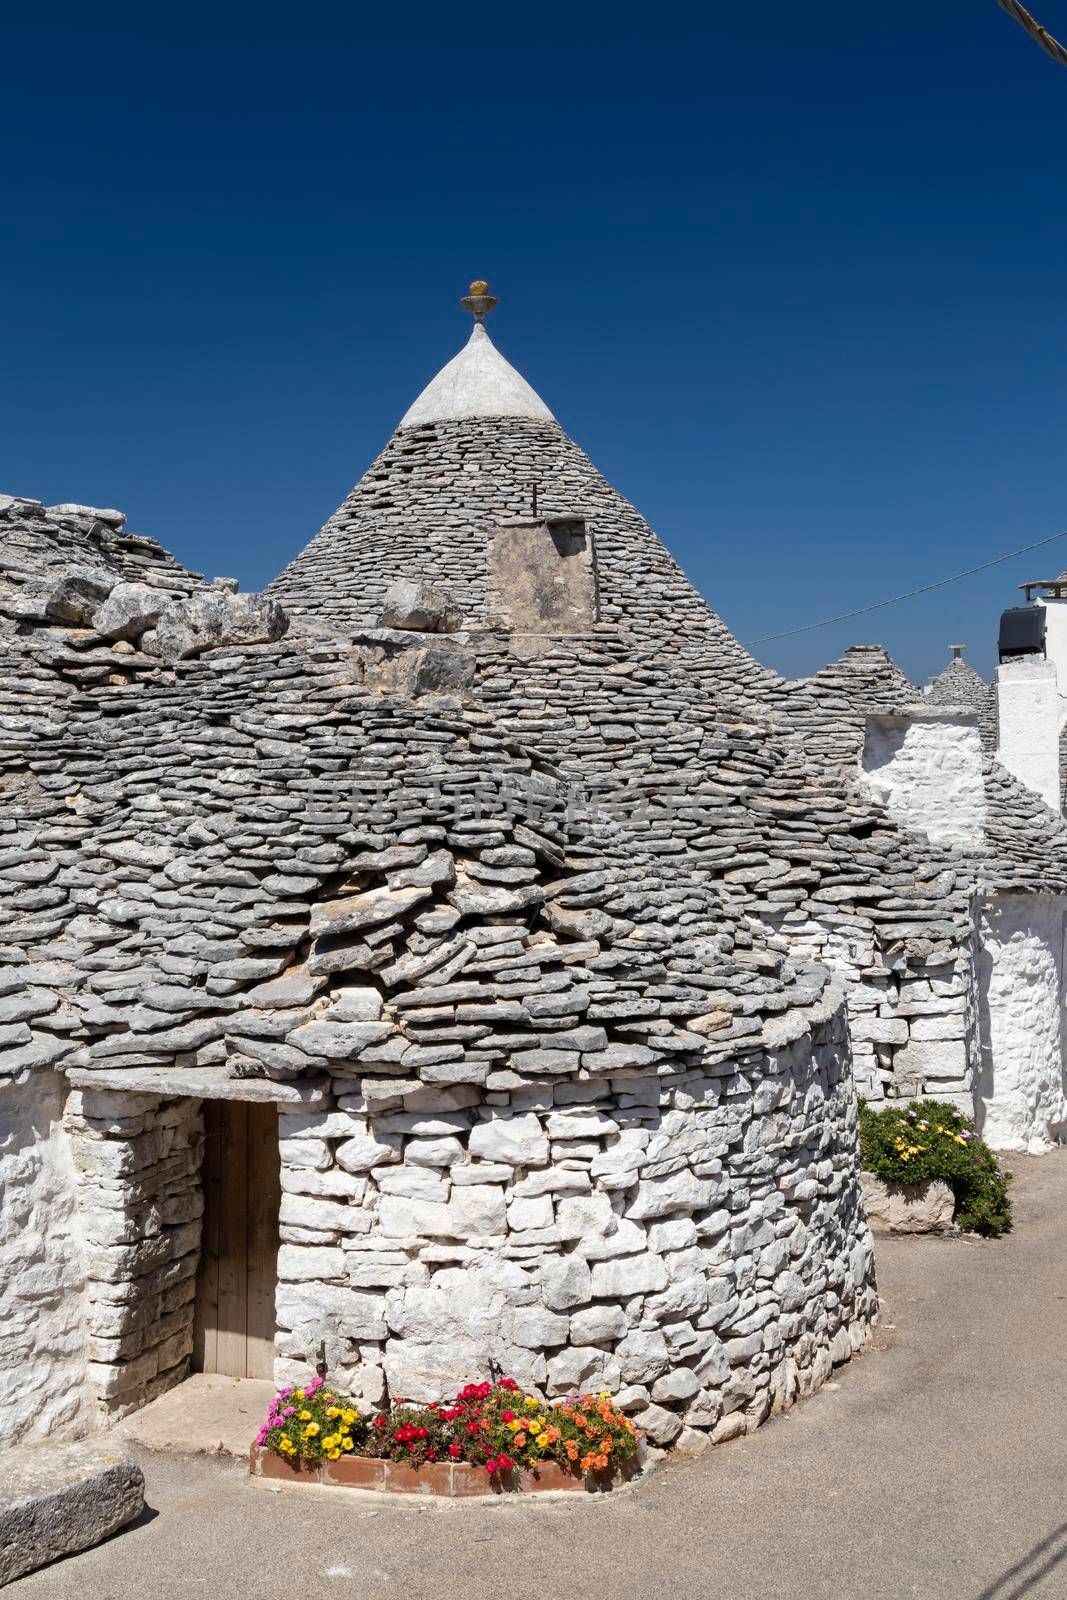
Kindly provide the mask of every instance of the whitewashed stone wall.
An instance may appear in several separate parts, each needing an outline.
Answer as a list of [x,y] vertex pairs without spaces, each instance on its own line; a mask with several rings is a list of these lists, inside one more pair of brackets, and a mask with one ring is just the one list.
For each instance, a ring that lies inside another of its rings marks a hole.
[[1065,908],[1061,898],[1006,895],[990,901],[983,910],[980,972],[982,1067],[978,1104],[979,1128],[985,1140],[997,1149],[1039,1153],[1067,1137],[1067,1083],[1064,1066],[1064,964]]
[[88,1430],[91,1414],[85,1323],[85,1268],[75,1200],[75,1181],[62,1124],[61,1080],[48,1073],[5,1088],[0,1100],[0,1353],[0,1432],[5,1446],[56,1435],[76,1437]]
[[[847,997],[847,1013],[856,1092],[876,1108],[893,1099],[928,1096],[952,1102],[967,1115],[973,1115],[979,1068],[977,979],[972,944],[905,964],[902,958],[884,953],[866,931],[858,928],[852,935],[813,920],[788,925],[787,946],[826,966],[843,981]],[[773,924],[764,924],[764,931],[774,939],[782,937]]]
[[486,1091],[471,1085],[417,1085],[378,1078],[336,1079],[330,1107],[281,1117],[282,1189],[277,1378],[305,1374],[323,1337],[332,1373],[374,1405],[385,1395],[433,1399],[495,1366],[552,1396],[601,1385],[614,1392],[656,1443],[671,1443],[687,1428],[719,1440],[736,1436],[812,1389],[863,1345],[874,1309],[872,1253],[857,1183],[854,1098],[842,1012],[817,1030],[756,1059],[663,1077],[644,1073]]
[[1059,691],[1055,662],[1040,656],[1021,656],[1004,661],[997,670],[996,681],[998,716],[998,758],[1005,768],[1036,794],[1052,809],[1058,811],[1060,807]]
[[200,1176],[203,1136],[199,1101],[93,1090],[69,1092],[64,1119],[77,1180],[77,1202],[85,1248],[86,1291],[84,1314],[89,1343],[87,1373],[98,1420],[119,1418],[161,1394],[188,1375],[193,1339],[193,1320],[203,1204]]
[[907,708],[898,715],[880,714],[868,718],[861,768],[868,791],[878,799],[897,822],[935,842],[976,850],[983,845],[986,807],[980,736],[976,714],[930,708]]

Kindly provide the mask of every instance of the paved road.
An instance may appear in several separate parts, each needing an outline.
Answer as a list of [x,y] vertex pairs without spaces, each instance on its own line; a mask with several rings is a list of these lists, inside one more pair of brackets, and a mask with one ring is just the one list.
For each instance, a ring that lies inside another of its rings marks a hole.
[[322,1490],[272,1490],[249,1483],[235,1463],[141,1453],[154,1515],[96,1550],[24,1579],[12,1593],[20,1600],[215,1600],[361,1600],[365,1597],[500,1600],[927,1600],[1063,1600],[1067,1588],[1067,1160],[1067,1149],[1045,1158],[1015,1160],[1018,1226],[1004,1241],[884,1241],[878,1253],[884,1320],[875,1345],[822,1392],[782,1418],[698,1461],[665,1464],[643,1487],[601,1501],[373,1506]]

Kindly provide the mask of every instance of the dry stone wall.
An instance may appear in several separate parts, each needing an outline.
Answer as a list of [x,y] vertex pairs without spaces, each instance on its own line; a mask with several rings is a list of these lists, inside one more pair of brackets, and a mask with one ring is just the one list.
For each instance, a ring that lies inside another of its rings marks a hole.
[[[548,1395],[607,1387],[656,1443],[673,1443],[686,1427],[720,1439],[736,1436],[814,1387],[863,1345],[874,1305],[870,1248],[861,1215],[854,1156],[855,1112],[843,1019],[838,1009],[813,1034],[768,1055],[701,1068],[579,1076],[567,1072],[494,1090],[376,1078],[334,1079],[331,1103],[312,1113],[282,1116],[282,1246],[279,1258],[279,1378],[302,1375],[324,1337],[331,1371],[374,1406],[390,1395],[434,1399],[495,1366]],[[516,1002],[485,997],[454,1006],[475,1015]],[[447,1011],[428,987],[418,1011]]]
[[121,1417],[158,1396],[188,1374],[193,1341],[193,1319],[203,1200],[200,1178],[203,1137],[199,1101],[93,1090],[69,1092],[63,1117],[77,1179],[77,1208],[84,1253],[88,1347],[87,1375],[99,1421]]
[[[64,1433],[74,1438],[87,1430],[92,1415],[85,1310],[86,1274],[76,1201],[76,1180],[62,1126],[63,1091],[59,1079],[49,1074],[0,1089],[0,1421],[6,1446]],[[19,991],[6,988],[7,999]]]

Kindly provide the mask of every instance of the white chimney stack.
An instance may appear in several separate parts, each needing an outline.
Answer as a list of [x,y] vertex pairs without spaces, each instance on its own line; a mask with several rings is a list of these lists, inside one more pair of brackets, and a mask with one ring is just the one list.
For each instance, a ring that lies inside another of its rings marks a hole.
[[1056,582],[1023,584],[1027,605],[1007,610],[1001,617],[999,645],[1000,663],[996,675],[998,722],[998,759],[1005,768],[1058,812],[1061,806],[1060,733],[1067,707],[1062,691],[1067,690],[1067,583]]

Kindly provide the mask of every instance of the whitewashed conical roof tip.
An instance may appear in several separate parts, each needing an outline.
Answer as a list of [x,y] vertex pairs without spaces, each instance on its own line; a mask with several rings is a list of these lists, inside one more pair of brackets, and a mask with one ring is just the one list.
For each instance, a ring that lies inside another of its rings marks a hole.
[[477,418],[514,417],[540,421],[555,421],[552,413],[524,378],[504,358],[492,343],[482,322],[477,321],[463,349],[443,367],[410,407],[398,425],[402,428],[440,421],[457,421]]

